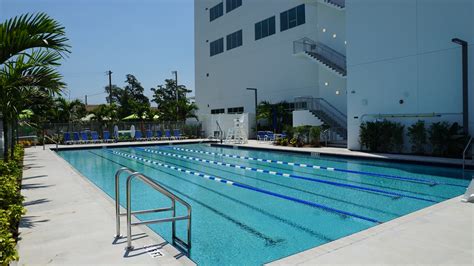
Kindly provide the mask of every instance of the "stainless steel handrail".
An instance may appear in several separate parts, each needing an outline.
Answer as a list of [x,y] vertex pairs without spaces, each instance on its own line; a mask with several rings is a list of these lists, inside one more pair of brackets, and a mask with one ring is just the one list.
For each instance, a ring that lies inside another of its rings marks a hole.
[[345,0],[324,0],[324,1],[340,7],[341,8],[345,8]]
[[[120,227],[120,216],[127,216],[127,245],[126,250],[133,250],[134,248],[131,243],[131,226],[156,223],[171,222],[172,224],[172,245],[178,244],[180,248],[185,250],[189,255],[191,248],[191,214],[192,210],[190,205],[186,202],[165,188],[148,177],[138,172],[135,172],[131,169],[125,167],[118,170],[115,175],[115,196],[116,218],[116,238],[121,238]],[[141,210],[132,212],[131,199],[132,191],[131,186],[133,178],[137,178],[141,181],[162,194],[171,200],[171,206],[169,207],[147,210]],[[165,212],[168,211],[172,211],[172,217],[151,220],[141,221],[132,223],[131,218],[132,214],[139,214],[159,212]],[[126,213],[120,213],[120,206],[119,202],[120,198],[119,181],[120,175],[124,172],[129,173],[126,183]],[[176,222],[181,220],[187,220],[187,240],[186,242],[176,236]],[[176,215],[176,202],[180,203],[187,208],[187,215],[179,216]]]
[[469,141],[468,142],[463,151],[463,163],[462,168],[463,166],[463,173],[465,170],[465,164],[466,154],[470,147],[472,143],[473,137],[470,137]]
[[43,150],[45,150],[45,138],[46,138],[53,142],[54,144],[55,142],[56,148],[57,151],[58,147],[58,142],[53,139],[47,135],[45,134],[43,134]]
[[218,127],[220,134],[220,142],[222,145],[223,141],[223,137],[224,133],[218,121],[216,119],[216,123]]

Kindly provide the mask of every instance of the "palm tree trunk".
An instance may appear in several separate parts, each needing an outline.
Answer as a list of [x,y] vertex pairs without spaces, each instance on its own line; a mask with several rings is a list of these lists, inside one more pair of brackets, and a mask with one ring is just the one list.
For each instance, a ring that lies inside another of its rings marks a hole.
[[17,130],[18,122],[16,119],[12,119],[11,129],[11,133],[10,150],[10,158],[14,158],[14,154],[15,146],[17,140],[16,135]]
[[8,142],[9,138],[8,137],[8,125],[7,120],[4,115],[2,119],[3,124],[4,142],[4,149],[3,153],[4,161],[8,161],[9,154],[8,151],[9,147]]

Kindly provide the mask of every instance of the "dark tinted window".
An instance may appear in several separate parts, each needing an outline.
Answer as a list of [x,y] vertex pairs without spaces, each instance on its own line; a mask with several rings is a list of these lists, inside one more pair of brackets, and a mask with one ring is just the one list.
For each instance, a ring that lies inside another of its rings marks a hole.
[[244,108],[242,107],[234,107],[232,108],[228,108],[228,112],[226,113],[231,114],[242,114],[244,112]]
[[227,13],[233,10],[242,5],[242,0],[226,0],[226,13]]
[[242,46],[242,30],[240,30],[231,34],[227,35],[227,50],[230,50],[237,47]]
[[271,18],[266,19],[255,24],[255,40],[260,40],[258,39],[264,38],[271,35],[275,34],[275,17],[271,17]]
[[220,3],[211,8],[210,9],[210,21],[212,21],[223,15],[223,2]]
[[280,16],[280,31],[284,31],[300,25],[305,24],[305,5],[303,4],[301,5],[281,13]]
[[223,109],[213,109],[211,110],[211,114],[216,114],[225,113],[225,109],[221,108]]
[[218,39],[210,43],[210,56],[213,56],[222,53],[224,50],[223,38]]

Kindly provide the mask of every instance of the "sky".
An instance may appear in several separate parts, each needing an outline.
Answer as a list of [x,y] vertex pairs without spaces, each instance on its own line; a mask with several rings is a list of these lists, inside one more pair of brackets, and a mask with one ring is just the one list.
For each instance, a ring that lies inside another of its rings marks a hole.
[[145,89],[145,93],[150,99],[152,94],[150,88],[164,83],[165,79],[174,78],[171,71],[178,70],[178,83],[194,91],[194,0],[0,0],[0,21],[25,13],[44,12],[61,23],[65,27],[72,53],[63,62],[59,70],[68,86],[65,94],[66,98],[83,100],[88,95],[88,104],[97,104],[105,102],[104,88],[108,83],[108,77],[105,71],[112,70],[112,83],[123,88],[126,74],[134,74]]

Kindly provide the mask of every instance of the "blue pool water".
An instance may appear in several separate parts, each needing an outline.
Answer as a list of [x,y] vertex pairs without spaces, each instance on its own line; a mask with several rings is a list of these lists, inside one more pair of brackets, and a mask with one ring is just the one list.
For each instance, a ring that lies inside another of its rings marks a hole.
[[[463,173],[457,169],[407,164],[350,160],[335,158],[319,158],[283,153],[214,147],[204,144],[59,151],[59,155],[114,199],[114,174],[121,167],[129,167],[150,177],[192,205],[192,242],[191,259],[201,265],[259,265],[329,242],[462,194],[470,181],[461,178]],[[169,206],[168,200],[135,179],[132,205],[135,210]],[[155,231],[169,241],[171,237],[171,224],[149,225]],[[182,221],[178,223],[178,236],[186,240],[186,222]],[[164,214],[145,214],[137,217],[143,219],[162,218]],[[124,196],[126,175],[122,176],[120,186]],[[177,214],[184,214],[184,208],[180,208]],[[125,205],[125,197],[121,197],[121,205]],[[110,228],[112,235],[115,228]]]

